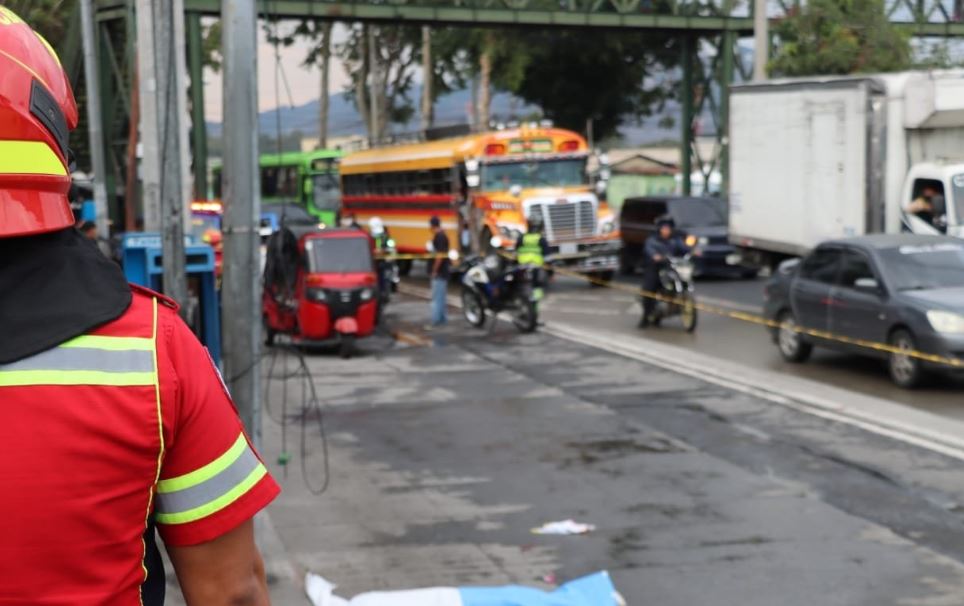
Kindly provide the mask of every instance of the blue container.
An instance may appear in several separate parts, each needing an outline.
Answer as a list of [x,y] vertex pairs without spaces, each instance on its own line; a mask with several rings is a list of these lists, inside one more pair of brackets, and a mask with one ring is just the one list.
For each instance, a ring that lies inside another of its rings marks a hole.
[[[216,282],[214,250],[210,245],[198,242],[190,237],[185,237],[186,273],[189,281],[194,283],[200,311],[194,329],[216,363],[220,366],[221,360],[221,335],[219,301]],[[122,264],[127,281],[161,292],[162,288],[163,269],[161,236],[156,233],[130,232],[122,236]]]

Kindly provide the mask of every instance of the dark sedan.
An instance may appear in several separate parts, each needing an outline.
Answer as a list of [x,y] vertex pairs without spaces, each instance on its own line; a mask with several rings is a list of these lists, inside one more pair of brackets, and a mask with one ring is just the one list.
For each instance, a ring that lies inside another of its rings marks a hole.
[[[765,310],[768,318],[782,324],[771,332],[782,355],[787,361],[802,362],[808,358],[815,345],[885,358],[891,379],[900,387],[909,388],[919,385],[929,369],[954,370],[947,363],[932,362],[897,352],[892,349],[917,351],[964,363],[964,241],[945,237],[903,234],[868,236],[825,242],[802,259],[784,262],[765,287]],[[817,335],[799,333],[796,326],[822,333]],[[872,343],[890,345],[886,350],[873,349]]]
[[751,277],[756,275],[756,269],[742,265],[741,257],[729,242],[724,200],[708,197],[651,197],[627,198],[623,204],[620,215],[620,229],[623,241],[621,268],[624,273],[632,273],[643,261],[643,246],[646,239],[656,232],[655,222],[659,217],[667,215],[673,218],[679,235],[692,248],[700,252],[694,259],[694,273],[698,276],[710,275]]

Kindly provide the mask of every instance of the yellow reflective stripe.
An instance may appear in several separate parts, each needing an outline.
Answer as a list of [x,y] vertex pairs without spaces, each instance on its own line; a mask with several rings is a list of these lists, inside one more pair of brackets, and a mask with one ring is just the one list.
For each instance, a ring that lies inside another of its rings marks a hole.
[[98,349],[112,351],[126,351],[130,350],[145,351],[153,351],[154,347],[153,339],[149,337],[117,337],[93,335],[82,335],[60,345],[61,348],[79,348]]
[[199,484],[213,477],[228,467],[238,459],[248,446],[246,438],[242,431],[235,442],[226,452],[210,463],[196,470],[184,475],[158,482],[158,493],[168,493],[185,489]]
[[[166,445],[163,428],[163,419],[160,389],[159,375],[157,371],[157,353],[156,342],[158,334],[158,301],[155,296],[152,300],[152,336],[149,341],[152,354],[154,367],[153,380],[160,445],[156,465],[154,484],[156,486],[161,474],[162,463],[165,452]],[[145,531],[149,528],[151,512],[154,508],[154,488],[148,492],[147,504],[144,523]],[[148,579],[149,572],[146,564],[147,550],[146,540],[142,534],[142,561],[141,565],[144,581]],[[143,581],[139,589],[139,600],[140,606],[144,606],[143,597]]]
[[229,506],[245,494],[266,475],[267,471],[263,464],[259,463],[257,467],[243,480],[230,491],[206,504],[187,511],[169,514],[159,513],[155,516],[159,524],[180,524],[192,522],[206,517]]
[[18,141],[0,140],[0,174],[22,174],[67,176],[66,168],[54,150],[45,143],[40,141]]
[[23,371],[0,371],[0,387],[52,385],[87,385],[110,386],[154,386],[155,372],[130,372],[116,373],[101,371],[61,371],[39,370],[25,370]]

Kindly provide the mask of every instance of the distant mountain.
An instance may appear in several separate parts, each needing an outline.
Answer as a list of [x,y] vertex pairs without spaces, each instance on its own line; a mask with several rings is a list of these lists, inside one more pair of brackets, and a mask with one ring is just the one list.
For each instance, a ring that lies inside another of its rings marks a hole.
[[[259,132],[264,135],[275,135],[278,130],[278,119],[283,134],[288,135],[298,132],[307,137],[314,136],[318,131],[319,117],[319,101],[315,100],[303,105],[264,111],[259,114]],[[669,102],[663,114],[646,119],[639,124],[627,124],[621,130],[624,145],[632,146],[678,138],[679,134],[678,126],[668,129],[660,127],[659,122],[664,115],[678,116],[678,106]],[[365,133],[364,123],[354,106],[345,93],[339,93],[331,96],[329,110],[329,131],[331,136],[336,137]],[[471,109],[471,95],[469,90],[462,90],[440,97],[435,103],[435,125],[440,126],[468,123]],[[491,112],[494,120],[505,121],[529,117],[540,112],[537,107],[507,93],[497,93],[493,96]],[[394,127],[396,132],[413,132],[419,129],[418,111],[408,124]],[[222,134],[222,124],[218,122],[207,122],[209,136],[221,138]],[[706,114],[701,132],[706,135],[712,132],[712,122]],[[418,100],[419,90],[413,90],[412,98]]]

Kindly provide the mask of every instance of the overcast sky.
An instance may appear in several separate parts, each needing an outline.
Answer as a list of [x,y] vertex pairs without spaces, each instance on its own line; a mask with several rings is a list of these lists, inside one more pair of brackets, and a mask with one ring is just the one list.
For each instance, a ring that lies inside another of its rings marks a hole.
[[[316,67],[304,67],[302,63],[308,52],[309,44],[299,40],[293,46],[280,48],[281,62],[294,105],[301,105],[319,97],[320,89],[320,69]],[[259,26],[258,78],[259,109],[263,111],[276,107],[275,80],[276,65],[274,47],[268,43],[263,29]],[[222,75],[206,69],[205,74],[205,112],[207,121],[221,122],[222,117]],[[333,58],[330,73],[330,89],[333,94],[343,91],[348,78],[340,62]],[[283,80],[279,75],[280,89],[277,97],[281,106],[288,106],[289,98]],[[341,26],[336,26],[335,41],[343,38],[345,34]],[[290,24],[281,24],[280,28],[291,27]]]

